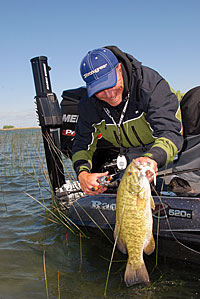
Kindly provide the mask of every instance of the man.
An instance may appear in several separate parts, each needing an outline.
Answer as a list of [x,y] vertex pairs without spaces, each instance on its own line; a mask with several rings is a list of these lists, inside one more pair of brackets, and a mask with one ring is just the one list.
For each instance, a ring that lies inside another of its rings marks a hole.
[[[156,71],[144,66],[132,56],[123,52],[115,46],[110,46],[90,51],[82,60],[80,69],[83,80],[86,82],[87,96],[81,99],[79,106],[79,118],[76,129],[75,140],[73,144],[72,157],[73,165],[76,172],[82,189],[85,193],[90,195],[104,192],[106,188],[99,185],[98,178],[109,173],[91,173],[92,169],[92,156],[95,151],[99,133],[107,140],[111,142],[119,151],[117,162],[119,169],[125,169],[128,163],[134,158],[138,163],[151,166],[156,174],[159,168],[164,167],[173,160],[175,156],[182,148],[183,140],[181,133],[180,109],[176,95],[170,89],[169,85]],[[147,172],[147,176],[150,182],[153,177],[151,172]]]

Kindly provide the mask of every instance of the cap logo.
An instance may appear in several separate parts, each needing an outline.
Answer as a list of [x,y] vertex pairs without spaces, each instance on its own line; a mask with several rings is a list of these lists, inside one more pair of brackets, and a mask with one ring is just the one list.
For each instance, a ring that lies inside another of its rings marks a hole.
[[85,79],[90,76],[94,74],[95,73],[97,73],[101,70],[107,67],[107,63],[103,65],[102,65],[91,71],[87,73],[83,74],[84,79]]
[[108,49],[104,48],[100,48],[88,52],[86,56],[82,59],[80,67],[81,76],[86,83],[88,97],[90,97],[101,90],[105,89],[110,88],[116,85],[117,79],[117,75],[116,68],[119,63],[117,57]]

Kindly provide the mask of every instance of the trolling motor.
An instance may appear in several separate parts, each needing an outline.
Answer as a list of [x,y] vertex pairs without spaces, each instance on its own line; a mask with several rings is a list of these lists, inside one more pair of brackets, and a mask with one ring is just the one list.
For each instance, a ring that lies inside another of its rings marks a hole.
[[34,80],[36,93],[35,97],[37,109],[36,111],[38,115],[39,119],[39,124],[41,128],[43,139],[44,146],[47,165],[50,181],[52,185],[54,193],[59,189],[65,184],[65,180],[60,149],[60,129],[62,125],[62,116],[59,104],[56,95],[52,91],[49,72],[50,68],[47,61],[47,57],[43,56],[39,56],[31,59]]
[[[49,73],[50,69],[48,65],[47,58],[46,56],[40,56],[31,59],[34,80],[36,93],[35,100],[36,100],[37,112],[42,133],[46,159],[49,176],[52,187],[55,194],[60,200],[66,203],[86,195],[80,190],[80,185],[78,181],[72,183],[70,180],[65,180],[64,171],[62,162],[61,151],[65,154],[70,153],[66,149],[71,148],[73,143],[71,133],[75,128],[75,116],[78,117],[77,104],[81,96],[84,95],[85,89],[81,88],[63,92],[63,100],[61,103],[61,109],[56,96],[52,91],[50,77]],[[98,152],[98,158],[94,155],[95,158],[93,164],[98,161],[102,160],[105,155],[107,159],[112,160],[103,164],[103,172],[107,170],[113,175],[113,179],[117,175],[116,170],[116,162],[112,157],[116,155],[115,150],[112,150],[113,146],[102,138],[98,142],[97,148],[101,148]],[[100,184],[114,189],[119,182],[114,182],[106,177],[102,177]],[[75,108],[71,107],[70,105],[74,104],[75,100]],[[62,115],[66,117],[63,123]],[[62,134],[60,134],[60,130],[62,127]],[[63,130],[65,131],[65,135],[63,135]],[[107,148],[106,155],[104,153]]]

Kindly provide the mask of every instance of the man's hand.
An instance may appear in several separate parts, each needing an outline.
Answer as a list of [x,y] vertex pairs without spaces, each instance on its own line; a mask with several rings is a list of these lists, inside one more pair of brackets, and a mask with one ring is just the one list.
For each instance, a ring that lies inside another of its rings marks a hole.
[[[140,157],[135,159],[134,160],[134,161],[141,164],[141,165],[148,166],[152,168],[154,171],[156,176],[158,174],[158,170],[157,163],[156,161],[148,157]],[[150,183],[153,181],[154,175],[151,171],[148,170],[146,173],[146,175]]]
[[80,183],[82,191],[87,194],[90,195],[92,195],[102,193],[106,191],[108,187],[104,187],[99,184],[98,179],[99,178],[103,176],[107,176],[109,172],[108,171],[103,173],[89,173],[85,171],[83,171],[78,175],[78,179]]

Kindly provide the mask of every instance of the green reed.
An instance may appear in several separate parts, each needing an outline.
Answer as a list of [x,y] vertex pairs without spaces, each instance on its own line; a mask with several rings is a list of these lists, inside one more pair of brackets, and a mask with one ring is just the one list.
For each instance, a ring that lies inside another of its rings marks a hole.
[[[3,177],[11,178],[13,175],[17,176],[22,175],[27,182],[35,182],[35,186],[41,199],[39,200],[35,198],[23,190],[25,194],[26,194],[42,206],[48,214],[47,218],[49,214],[55,221],[60,223],[73,232],[81,233],[82,237],[86,237],[85,233],[84,233],[61,211],[52,188],[48,174],[45,155],[42,135],[40,130],[14,130],[12,131],[0,131],[0,142],[1,146],[0,151],[0,158],[2,162],[0,168],[0,179]],[[72,169],[71,162],[65,157],[62,154],[51,142],[50,137],[48,141],[51,145],[51,148],[63,156],[61,161],[68,180],[69,178],[72,183],[75,179],[75,175]],[[53,210],[46,207],[44,200],[47,196],[48,193],[52,201],[52,206]],[[28,183],[27,184],[27,190],[28,188]]]
[[46,267],[45,254],[45,249],[43,252],[43,261],[44,275],[45,282],[46,294],[47,299],[49,298],[48,290],[47,275]]
[[[0,157],[1,161],[0,170],[0,178],[4,176],[11,177],[14,175],[23,175],[27,182],[27,190],[30,181],[35,183],[40,200],[36,198],[24,190],[26,195],[44,208],[46,215],[46,219],[53,222],[58,223],[65,227],[66,229],[79,237],[80,247],[80,266],[79,270],[81,272],[83,259],[82,249],[82,237],[87,238],[87,235],[76,226],[66,214],[66,213],[62,211],[57,203],[57,200],[53,192],[51,184],[49,179],[44,151],[43,138],[40,130],[19,130],[15,131],[0,131]],[[76,181],[75,173],[73,172],[70,160],[65,157],[54,145],[49,137],[47,137],[47,141],[51,144],[51,148],[62,157],[61,161],[67,179],[72,182]],[[106,296],[111,266],[114,261],[113,259],[116,243],[112,252],[112,256],[108,270],[104,292],[104,296]],[[105,233],[83,208],[81,207],[83,210],[112,245],[114,243],[109,239]],[[49,209],[45,203],[45,199],[49,195],[52,201],[52,205]],[[44,268],[46,292],[48,299],[48,290],[46,268]],[[45,252],[44,254],[44,266],[45,264]],[[58,283],[59,281],[59,273],[58,275]]]

